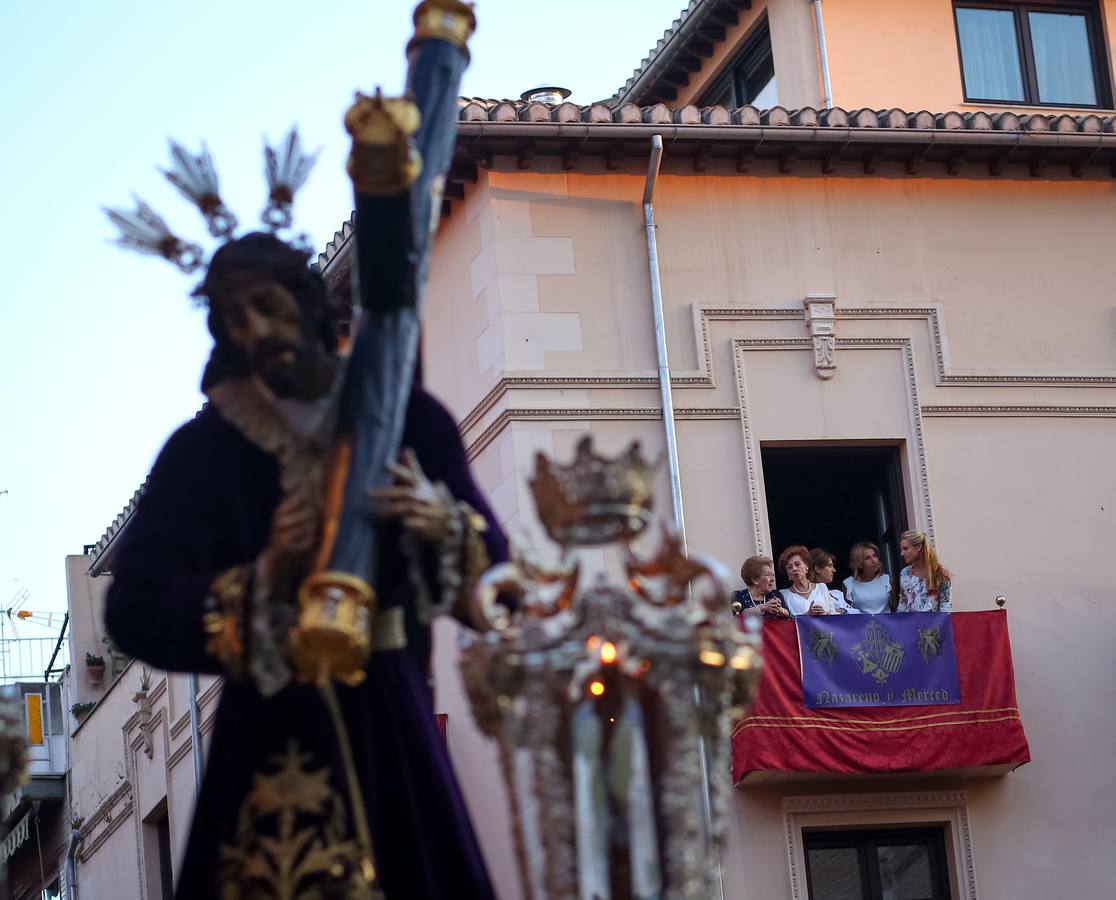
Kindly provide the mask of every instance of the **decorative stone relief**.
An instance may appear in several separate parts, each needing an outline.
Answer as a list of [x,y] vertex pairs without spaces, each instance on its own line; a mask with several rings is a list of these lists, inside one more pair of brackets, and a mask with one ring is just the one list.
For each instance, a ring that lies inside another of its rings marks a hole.
[[138,708],[140,733],[141,733],[143,750],[148,759],[153,758],[154,750],[152,727],[152,715],[151,702],[147,689],[143,689],[134,695],[133,699]]
[[829,294],[813,294],[807,296],[804,302],[805,308],[805,320],[813,341],[816,374],[822,379],[831,379],[836,373],[835,351],[836,347],[836,314],[835,310],[836,296]]

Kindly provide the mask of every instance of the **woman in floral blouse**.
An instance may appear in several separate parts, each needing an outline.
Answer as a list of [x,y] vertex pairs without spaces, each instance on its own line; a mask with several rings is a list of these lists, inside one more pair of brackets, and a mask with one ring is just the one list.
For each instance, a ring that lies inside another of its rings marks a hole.
[[949,572],[945,569],[924,532],[911,529],[900,536],[900,555],[907,565],[900,571],[899,596],[897,612],[951,612],[951,585]]

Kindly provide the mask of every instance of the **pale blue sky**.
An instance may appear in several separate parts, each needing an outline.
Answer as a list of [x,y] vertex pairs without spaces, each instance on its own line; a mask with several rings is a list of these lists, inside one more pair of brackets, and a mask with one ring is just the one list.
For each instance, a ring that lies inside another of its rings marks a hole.
[[[296,223],[321,248],[350,212],[350,189],[342,169],[347,147],[340,119],[356,88],[400,90],[412,4],[403,0],[332,0],[324,3],[197,0],[167,4],[118,0],[23,3],[1,0],[0,16],[0,239],[8,269],[0,285],[0,491],[0,585],[0,609],[25,586],[30,591],[29,610],[65,609],[64,557],[97,540],[140,484],[164,439],[202,403],[197,387],[209,344],[202,313],[186,299],[193,282],[160,261],[122,251],[107,242],[114,233],[100,211],[101,205],[129,205],[132,191],[145,198],[180,232],[200,240],[205,228],[155,169],[166,161],[166,140],[171,134],[191,148],[206,139],[217,163],[226,200],[246,227],[253,227],[264,199],[260,149],[263,133],[274,140],[296,121],[308,146],[323,148],[315,171],[296,204]],[[482,0],[465,95],[511,97],[539,83],[557,83],[574,90],[573,101],[585,103],[613,94],[685,5],[684,0],[569,1],[559,4]]]

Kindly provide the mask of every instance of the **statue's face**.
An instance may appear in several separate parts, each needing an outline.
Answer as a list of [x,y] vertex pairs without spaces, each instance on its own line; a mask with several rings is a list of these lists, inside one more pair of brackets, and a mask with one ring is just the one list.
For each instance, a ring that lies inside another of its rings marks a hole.
[[326,374],[322,370],[327,355],[312,335],[307,335],[298,301],[290,290],[278,282],[246,272],[233,272],[225,280],[219,307],[220,318],[231,343],[243,354],[250,368],[278,396],[308,399],[322,395],[332,369]]

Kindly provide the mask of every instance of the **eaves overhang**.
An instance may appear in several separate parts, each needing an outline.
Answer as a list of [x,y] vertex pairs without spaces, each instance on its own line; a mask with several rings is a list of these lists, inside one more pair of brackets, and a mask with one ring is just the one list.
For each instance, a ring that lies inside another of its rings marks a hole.
[[677,89],[688,83],[692,74],[700,70],[705,60],[713,55],[715,46],[725,40],[728,29],[738,24],[740,11],[752,8],[752,0],[691,0],[624,84],[605,103],[614,107],[627,103],[645,104],[673,100],[677,97]]
[[856,110],[803,108],[797,110],[685,106],[674,111],[661,104],[648,107],[532,103],[462,100],[457,148],[459,164],[471,162],[484,168],[498,165],[530,170],[543,158],[558,157],[563,170],[597,169],[620,170],[628,157],[646,159],[651,134],[663,136],[667,162],[699,173],[712,169],[747,172],[757,160],[775,160],[783,173],[834,172],[843,163],[842,173],[874,174],[883,163],[901,163],[907,174],[982,172],[1040,177],[1110,177],[1116,173],[1116,117],[1049,115],[975,111],[970,113],[864,109]]

